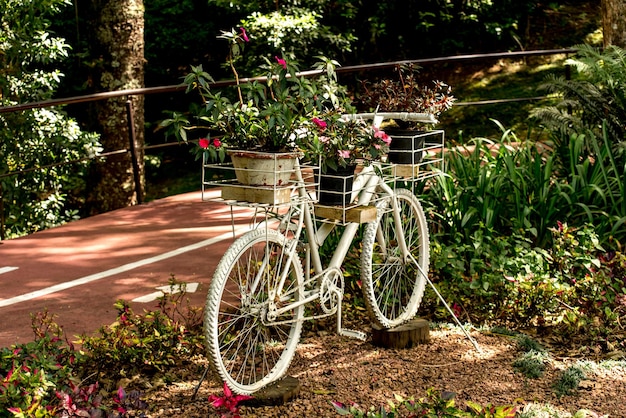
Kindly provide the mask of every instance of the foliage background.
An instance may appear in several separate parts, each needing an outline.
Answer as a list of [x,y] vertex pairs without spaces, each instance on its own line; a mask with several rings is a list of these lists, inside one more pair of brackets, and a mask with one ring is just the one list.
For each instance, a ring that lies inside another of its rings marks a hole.
[[[84,164],[66,165],[54,165],[95,154],[99,148],[97,135],[82,132],[77,122],[60,109],[49,108],[3,114],[0,118],[0,175],[16,171],[41,167],[46,168],[18,175],[0,177],[0,194],[3,200],[0,213],[5,224],[7,236],[20,235],[51,227],[72,219],[76,216],[81,203],[79,197],[84,191]],[[63,0],[49,0],[38,2],[1,0],[0,7],[3,13],[0,19],[0,105],[5,106],[53,98],[63,76],[62,72],[56,68],[56,64],[68,56],[69,47],[63,38],[55,36],[49,32],[52,17],[68,4]]]

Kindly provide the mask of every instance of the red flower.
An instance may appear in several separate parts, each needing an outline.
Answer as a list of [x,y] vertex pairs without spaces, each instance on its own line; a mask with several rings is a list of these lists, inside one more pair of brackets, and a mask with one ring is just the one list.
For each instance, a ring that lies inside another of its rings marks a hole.
[[327,123],[324,121],[316,117],[312,119],[312,122],[317,125],[320,129],[322,131],[324,131],[327,127]]
[[216,148],[222,147],[220,146],[222,145],[220,140],[219,139],[215,139],[214,138],[212,146],[213,145]]
[[279,64],[285,69],[287,69],[287,65],[285,60],[277,56],[275,56],[275,58],[278,64]]
[[199,138],[198,144],[201,148],[206,149],[209,147],[210,143],[210,141],[206,138],[201,138],[200,140]]

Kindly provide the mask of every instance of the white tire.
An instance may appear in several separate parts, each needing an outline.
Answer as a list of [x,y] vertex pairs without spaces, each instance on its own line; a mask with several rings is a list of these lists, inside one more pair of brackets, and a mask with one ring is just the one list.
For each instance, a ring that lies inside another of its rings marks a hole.
[[[377,203],[377,219],[366,225],[363,241],[363,250],[361,260],[361,274],[363,282],[364,300],[372,321],[383,328],[393,328],[413,318],[423,297],[426,280],[424,274],[428,274],[429,256],[429,237],[425,215],[417,197],[410,190],[398,188],[394,192],[399,207],[401,223],[397,226],[391,207],[391,196],[386,196]],[[410,256],[408,260],[403,259],[397,239],[397,228],[402,228]]]
[[215,271],[207,298],[205,313],[205,333],[210,362],[221,378],[233,392],[240,394],[251,394],[282,377],[286,372],[294,355],[300,337],[304,312],[302,305],[269,320],[267,315],[270,302],[279,308],[303,298],[302,280],[303,276],[301,263],[296,254],[290,263],[288,275],[281,293],[272,298],[267,297],[275,288],[288,260],[286,247],[289,240],[274,230],[262,228],[247,233],[234,242],[223,256]]

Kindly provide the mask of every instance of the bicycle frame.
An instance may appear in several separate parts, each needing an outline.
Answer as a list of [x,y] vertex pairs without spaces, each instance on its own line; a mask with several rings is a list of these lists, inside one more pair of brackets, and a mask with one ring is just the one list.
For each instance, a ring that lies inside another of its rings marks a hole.
[[[316,229],[311,202],[305,187],[300,166],[296,165],[296,178],[299,184],[298,193],[301,200],[298,210],[300,215],[291,245],[288,251],[288,256],[283,265],[288,267],[297,250],[296,246],[303,232],[308,236],[306,277],[302,278],[305,285],[316,282],[315,290],[303,299],[278,309],[270,307],[267,317],[270,321],[284,313],[319,299],[321,295],[320,286],[320,280],[327,271],[339,271],[351,246],[353,240],[359,228],[359,224],[352,222],[347,224],[331,259],[324,268],[319,252],[320,248],[337,224],[333,223],[324,223]],[[353,188],[353,193],[358,193],[357,205],[364,206],[371,202],[377,188],[381,189],[383,194],[391,197],[391,208],[397,223],[401,222],[399,213],[392,189],[383,180],[377,173],[373,165],[366,166],[357,176]],[[284,302],[290,300],[292,292],[283,294],[282,290],[287,278],[288,270],[286,267],[281,273],[278,286],[271,292],[269,300],[279,299]],[[410,255],[401,228],[397,239],[400,244],[404,260],[410,261]],[[338,331],[342,334],[361,338],[361,333],[354,335],[355,331],[342,330],[340,316],[338,315]],[[312,260],[314,276],[310,277],[310,264]],[[303,319],[314,319],[320,316],[310,316]],[[260,277],[256,277],[254,287],[258,282]],[[385,240],[381,233],[378,240]],[[338,303],[338,313],[340,315],[340,303]],[[336,312],[332,312],[322,316],[329,316]],[[339,299],[344,296],[341,292]]]

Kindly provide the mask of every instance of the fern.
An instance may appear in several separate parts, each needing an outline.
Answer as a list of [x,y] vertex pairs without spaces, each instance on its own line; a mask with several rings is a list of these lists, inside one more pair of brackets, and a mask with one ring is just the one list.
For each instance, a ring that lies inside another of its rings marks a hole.
[[622,122],[626,117],[626,51],[613,46],[601,51],[587,45],[579,45],[577,57],[568,60],[567,64],[575,68],[578,72],[578,78],[574,80],[567,80],[563,77],[551,76],[539,87],[557,96],[560,102],[555,106],[536,109],[530,114],[549,129],[566,134],[580,133],[584,131],[592,131],[596,137],[601,137],[603,124],[605,131],[614,145],[618,145],[623,142],[626,135],[626,130]]

